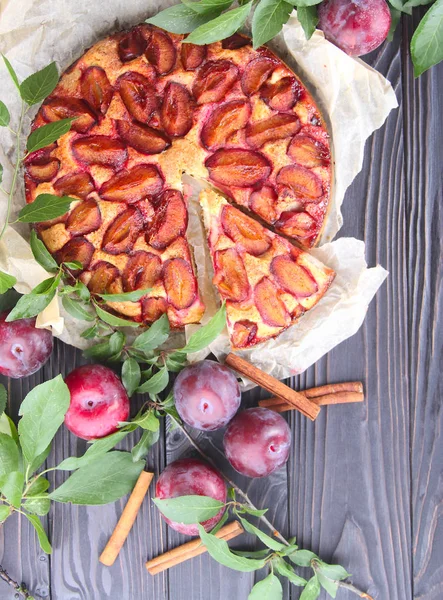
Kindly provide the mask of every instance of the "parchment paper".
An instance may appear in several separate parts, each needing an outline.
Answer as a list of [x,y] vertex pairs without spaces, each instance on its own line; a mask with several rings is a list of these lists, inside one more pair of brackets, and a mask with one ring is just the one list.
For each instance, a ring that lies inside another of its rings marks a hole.
[[[325,40],[321,32],[316,32],[308,43],[293,11],[293,15],[281,34],[270,44],[289,65],[300,74],[319,102],[332,134],[335,169],[331,208],[320,248],[313,251],[314,255],[337,272],[336,280],[324,298],[296,324],[277,338],[243,354],[258,366],[279,378],[302,372],[333,347],[356,332],[364,318],[369,302],[388,274],[380,265],[368,270],[364,256],[364,243],[354,239],[343,239],[330,243],[342,224],[341,206],[345,191],[361,168],[365,142],[372,132],[381,126],[392,108],[397,106],[395,94],[388,81],[361,61],[353,59]],[[115,31],[135,24],[175,2],[167,1],[133,0],[129,3],[118,0],[109,0],[105,3],[86,0],[73,0],[60,4],[60,0],[4,0],[0,6],[0,51],[7,55],[21,79],[54,60],[62,71],[96,41]],[[33,258],[28,242],[29,230],[27,226],[10,226],[0,245],[0,268],[16,277],[18,290],[25,293],[48,276]],[[211,283],[212,271],[196,201],[199,182],[188,181],[194,190],[190,203],[191,215],[188,236],[193,245],[200,288],[207,307],[203,322],[207,321],[216,309],[218,301]],[[38,318],[38,327],[52,327],[54,335],[77,347],[84,347],[89,343],[78,336],[84,325],[63,312],[56,298]],[[15,140],[9,131],[2,128],[0,132],[0,161],[4,168],[4,188],[8,188],[12,173]],[[17,92],[3,68],[0,97],[10,109],[15,127],[19,110]],[[220,358],[230,350],[227,334],[222,334],[210,349]],[[25,203],[21,179],[13,203],[13,217]],[[4,220],[6,212],[6,198],[0,195],[0,223]],[[30,113],[26,123],[27,132],[34,113]],[[188,326],[187,337],[198,326]]]

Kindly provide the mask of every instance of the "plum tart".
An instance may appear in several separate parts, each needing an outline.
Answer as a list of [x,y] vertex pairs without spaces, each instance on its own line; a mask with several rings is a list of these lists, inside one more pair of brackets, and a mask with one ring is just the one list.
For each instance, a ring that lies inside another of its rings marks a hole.
[[[25,162],[25,183],[27,203],[43,193],[72,196],[75,200],[64,217],[38,225],[39,236],[58,261],[79,261],[84,268],[73,275],[80,278],[93,293],[113,293],[149,288],[150,292],[138,302],[111,303],[113,311],[147,324],[166,312],[173,327],[199,322],[204,311],[186,236],[188,212],[182,181],[183,173],[208,181],[228,198],[308,249],[318,241],[328,209],[331,175],[329,139],[323,120],[310,94],[290,69],[265,47],[254,50],[248,38],[240,35],[206,46],[188,45],[182,36],[174,35],[150,25],[139,25],[126,32],[118,33],[96,43],[62,75],[53,93],[44,101],[34,121],[33,129],[63,118],[75,117],[70,131],[54,143],[29,155]],[[308,264],[306,294],[302,300],[294,294],[286,312],[264,319],[253,339],[266,339],[288,325],[300,311],[310,308],[324,292],[329,276],[318,267],[309,268],[311,258],[279,240],[279,252],[288,262],[289,278],[301,258]],[[238,247],[228,249],[217,259],[234,278],[225,284],[231,291],[243,285],[230,262],[237,260]],[[262,237],[246,254],[254,260],[270,251],[261,249],[279,239],[254,222]],[[237,211],[226,206],[224,224],[232,218],[232,228],[239,229]],[[254,295],[264,300],[273,277],[266,277]],[[237,324],[236,344],[241,346],[240,337]],[[285,271],[283,261],[277,273]]]

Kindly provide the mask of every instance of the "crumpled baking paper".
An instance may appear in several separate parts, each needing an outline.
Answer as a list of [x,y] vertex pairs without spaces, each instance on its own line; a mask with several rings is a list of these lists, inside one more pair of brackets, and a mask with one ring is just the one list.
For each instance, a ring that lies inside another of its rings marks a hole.
[[[257,366],[280,379],[302,372],[337,344],[355,333],[363,321],[369,303],[388,273],[380,266],[367,269],[363,242],[350,238],[330,243],[342,224],[341,205],[347,188],[361,169],[366,139],[383,124],[391,110],[398,104],[390,83],[380,74],[359,60],[352,59],[327,41],[318,30],[307,43],[295,12],[281,34],[270,45],[304,81],[318,102],[331,132],[335,162],[335,179],[332,189],[331,207],[320,247],[312,251],[314,255],[336,271],[337,277],[325,297],[297,323],[278,337],[241,354]],[[108,0],[105,7],[102,3],[82,0],[60,4],[59,0],[23,0],[16,2],[10,1],[0,4],[0,51],[7,55],[21,79],[54,60],[62,71],[99,39],[117,30],[131,26],[175,2],[165,1],[134,0],[130,3]],[[17,277],[17,291],[27,292],[49,275],[33,259],[29,244],[29,227],[19,225],[9,228],[0,245],[0,269]],[[197,202],[199,183],[184,177],[195,192],[190,199],[190,221],[188,236],[193,247],[200,289],[207,308],[202,322],[206,323],[217,308],[219,301],[211,284],[212,270]],[[38,327],[52,327],[53,333],[67,343],[82,348],[91,343],[81,338],[79,333],[86,326],[65,313],[56,298],[38,317]],[[4,168],[4,188],[9,187],[15,158],[15,138],[6,128],[0,131],[0,162]],[[15,121],[19,111],[17,92],[4,69],[0,96],[9,108]],[[209,348],[221,359],[229,350],[229,338],[224,332]],[[25,202],[21,180],[14,199],[12,216],[16,215]],[[6,215],[6,198],[0,194],[0,224]],[[25,122],[27,132],[35,111],[30,111]],[[189,326],[186,331],[187,338],[199,326]],[[175,339],[180,346],[184,336],[178,335]],[[202,358],[202,353],[192,358]]]

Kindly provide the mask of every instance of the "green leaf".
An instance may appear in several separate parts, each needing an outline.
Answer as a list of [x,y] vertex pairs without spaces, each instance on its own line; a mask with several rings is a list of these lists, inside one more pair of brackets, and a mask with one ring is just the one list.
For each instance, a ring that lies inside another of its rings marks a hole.
[[283,592],[281,584],[278,578],[272,573],[264,579],[255,584],[250,593],[247,600],[282,600],[283,596]]
[[92,339],[98,336],[98,327],[97,323],[94,323],[94,325],[86,329],[80,334],[82,338],[87,339]]
[[62,262],[63,266],[69,269],[74,270],[82,269],[83,268],[83,264],[81,262],[77,261],[72,261],[68,262]]
[[122,381],[125,388],[130,398],[133,395],[140,383],[141,377],[141,372],[140,367],[136,360],[132,358],[127,358],[124,362],[122,366]]
[[226,541],[218,538],[205,532],[204,528],[198,524],[199,534],[211,557],[221,564],[235,570],[243,572],[251,572],[263,568],[265,564],[265,560],[250,559],[248,558],[239,556],[231,551]]
[[323,0],[285,0],[290,4],[298,9],[300,7],[304,7],[316,5],[320,4]]
[[0,523],[2,523],[10,516],[11,512],[11,510],[9,506],[3,504],[1,505],[0,506]]
[[410,8],[427,5],[431,4],[435,1],[433,0],[408,0],[403,4],[404,9]]
[[141,323],[137,323],[129,320],[123,319],[103,310],[103,309],[95,303],[95,308],[100,319],[101,319],[106,323],[112,326],[117,327],[139,327]]
[[17,281],[16,278],[2,271],[0,271],[0,294],[3,294],[10,289],[15,285]]
[[318,558],[316,554],[308,550],[296,550],[293,554],[289,555],[291,561],[298,566],[303,567],[311,567],[311,561]]
[[431,7],[423,17],[415,31],[411,41],[411,53],[414,66],[414,75],[417,77],[434,65],[443,60],[443,0],[437,0]]
[[4,385],[0,383],[0,416],[3,414],[6,408],[7,404],[7,391]]
[[[0,312],[8,311],[16,305],[21,296],[17,291],[13,289],[9,289],[4,293],[0,295]],[[0,273],[0,280],[1,278],[1,271]]]
[[131,421],[136,424],[143,429],[150,431],[155,432],[159,430],[160,424],[159,420],[154,414],[153,410],[150,409],[145,413],[138,419]]
[[304,31],[306,39],[309,40],[312,36],[315,31],[319,18],[318,20],[317,6],[309,6],[305,7],[301,7],[297,9],[297,17]]
[[12,471],[5,474],[0,477],[0,489],[2,493],[6,498],[15,508],[19,508],[21,504],[22,495],[24,484],[24,474],[20,471]]
[[57,277],[53,277],[45,280],[37,286],[28,294],[23,295],[18,301],[16,305],[8,315],[5,322],[11,322],[19,319],[30,318],[35,316],[47,307],[54,297],[56,293],[56,289],[58,284],[59,278]]
[[57,272],[59,267],[55,260],[49,252],[44,244],[38,237],[34,228],[31,232],[30,243],[31,249],[35,259],[46,271],[51,272]]
[[205,348],[216,339],[226,326],[226,308],[224,303],[221,307],[208,323],[196,331],[190,338],[186,346],[179,350],[178,353],[190,353],[197,352]]
[[172,33],[180,34],[189,33],[218,15],[222,11],[216,10],[203,14],[198,14],[191,8],[182,4],[177,4],[160,12],[156,15],[146,20],[146,22],[162,28]]
[[338,581],[343,580],[352,576],[340,565],[330,565],[320,560],[320,565],[318,569],[318,572],[332,580]]
[[166,499],[153,498],[153,501],[164,516],[172,520],[185,524],[194,524],[204,522],[216,516],[226,504],[211,497],[196,495],[189,495]]
[[186,356],[184,356],[179,359],[180,358],[177,354],[175,359],[170,356],[166,356],[165,360],[165,364],[168,371],[177,373],[181,371],[185,366],[186,362]]
[[273,38],[281,31],[283,24],[287,22],[294,6],[283,0],[261,0],[255,10],[252,21],[253,48],[258,48]]
[[49,65],[26,78],[20,86],[20,93],[23,100],[30,106],[38,103],[45,99],[54,89],[56,87],[59,77],[55,62],[49,63]]
[[13,421],[4,412],[0,417],[0,433],[6,434],[14,440],[17,444],[19,443],[17,430]]
[[20,211],[18,220],[21,222],[32,223],[37,223],[53,219],[63,215],[68,211],[72,202],[77,202],[77,199],[66,196],[61,197],[46,193],[38,195],[33,202],[23,207]]
[[315,600],[319,597],[321,590],[320,584],[315,574],[308,582],[303,590],[299,600]]
[[142,435],[139,441],[133,448],[131,452],[132,458],[135,463],[139,460],[145,459],[150,449],[159,439],[160,433],[159,429],[156,431],[151,431],[145,430]]
[[[60,293],[67,294],[73,293],[77,294],[80,299],[85,301],[89,301],[90,297],[90,293],[88,289],[84,283],[78,280],[77,280],[74,286],[66,285],[65,284]],[[67,263],[62,263],[65,264]]]
[[158,394],[164,390],[167,386],[169,382],[169,374],[167,369],[164,367],[154,375],[147,381],[137,388],[137,392],[140,393]]
[[216,535],[216,534],[226,523],[229,518],[229,510],[225,510],[220,520],[210,532],[212,535]]
[[39,495],[47,491],[50,485],[48,480],[44,477],[38,476],[31,485],[28,490],[27,496],[32,496]]
[[72,122],[76,119],[73,118],[66,118],[46,124],[33,130],[29,136],[27,142],[27,151],[30,153],[46,147],[56,141],[70,130]]
[[250,523],[239,515],[238,517],[246,531],[254,535],[260,539],[267,547],[275,551],[280,551],[284,549],[285,545],[272,538]]
[[13,471],[19,471],[20,457],[19,450],[16,443],[12,437],[6,433],[0,433],[0,477],[4,476]]
[[48,514],[50,509],[51,501],[48,494],[42,494],[41,497],[32,498],[32,497],[28,499],[24,502],[23,507],[27,512],[40,516],[44,516]]
[[290,545],[289,546],[285,546],[285,548],[282,552],[278,553],[282,556],[288,556],[294,553],[298,548],[298,547],[295,543],[291,543],[291,540],[295,540],[295,538],[289,538],[288,541]]
[[120,331],[116,331],[110,336],[109,341],[109,346],[112,353],[110,360],[117,360],[119,359],[124,346],[126,340],[126,336]]
[[41,522],[37,515],[33,515],[25,514],[26,517],[34,527],[36,531],[39,541],[41,547],[44,552],[48,554],[52,554],[52,548],[49,542],[48,538]]
[[399,11],[403,12],[410,15],[412,14],[412,10],[410,6],[406,6],[407,2],[404,0],[389,0],[389,4],[393,7]]
[[146,295],[151,291],[151,288],[147,289],[136,290],[131,292],[122,293],[118,294],[96,294],[100,297],[107,302],[136,302]]
[[88,306],[81,301],[72,299],[69,296],[65,295],[62,298],[62,304],[65,310],[73,317],[79,320],[88,321],[94,321],[96,316],[87,310]]
[[297,575],[292,567],[286,563],[283,559],[278,559],[273,561],[275,567],[279,574],[287,578],[294,585],[303,587],[307,584],[307,580]]
[[9,125],[10,121],[10,114],[8,109],[4,103],[0,99],[0,127],[6,127]]
[[132,347],[143,352],[148,352],[157,348],[169,338],[170,326],[167,314],[164,314],[152,324],[148,330],[140,334],[133,342]]
[[33,388],[27,395],[20,406],[19,413],[22,417],[19,423],[18,429],[20,441],[24,456],[29,464],[46,450],[62,423],[70,404],[70,393],[60,374],[57,377]]
[[32,461],[29,466],[30,466],[30,473],[32,473],[36,471],[45,461],[49,454],[51,449],[51,444],[48,444],[47,448]]
[[198,1],[190,0],[182,0],[183,3],[194,11],[200,14],[203,14],[217,10],[221,12],[229,8],[233,4],[233,0],[202,0]]
[[118,431],[114,433],[93,442],[81,457],[70,457],[62,461],[57,467],[58,470],[76,470],[89,464],[105,454],[123,440],[128,435],[129,431]]
[[268,512],[269,509],[261,509],[263,510],[257,509],[252,509],[245,505],[242,505],[241,511],[240,509],[239,512],[249,514],[253,516],[260,517],[264,515]]
[[263,549],[254,551],[242,551],[234,549],[232,552],[237,555],[242,557],[253,558],[265,558],[269,556],[271,551],[267,548]]
[[192,33],[182,42],[189,43],[200,45],[212,43],[226,38],[234,34],[245,22],[252,8],[252,2],[249,2],[243,6],[230,10],[193,30]]
[[338,589],[338,582],[332,580],[326,577],[320,572],[318,570],[317,575],[317,577],[320,584],[332,598],[336,598],[336,596]]
[[110,358],[114,354],[110,344],[110,340],[111,336],[109,336],[102,341],[87,349],[83,351],[83,356],[87,358],[92,358],[100,360],[105,360]]
[[10,76],[12,80],[20,94],[21,96],[20,84],[16,73],[11,64],[7,58],[3,53],[2,55],[3,59]]
[[60,502],[85,505],[99,505],[114,502],[132,490],[144,465],[144,461],[133,462],[131,454],[127,452],[111,451],[75,471],[64,483],[49,495],[51,499]]
[[387,41],[391,42],[392,41],[401,16],[401,12],[397,9],[390,5],[389,6],[389,7],[391,15],[391,24],[389,32],[388,31]]

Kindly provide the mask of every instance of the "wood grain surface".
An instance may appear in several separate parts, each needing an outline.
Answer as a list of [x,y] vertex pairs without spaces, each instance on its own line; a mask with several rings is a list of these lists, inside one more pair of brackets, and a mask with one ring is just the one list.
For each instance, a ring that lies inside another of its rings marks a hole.
[[[343,564],[352,575],[352,582],[378,600],[441,600],[443,593],[443,458],[442,366],[443,326],[442,290],[443,228],[443,64],[415,80],[407,47],[419,17],[404,18],[394,40],[366,58],[368,62],[392,81],[400,106],[368,141],[363,168],[346,195],[344,206],[345,225],[339,234],[365,240],[368,265],[384,265],[391,274],[371,304],[364,324],[357,334],[340,345],[301,376],[288,382],[296,389],[345,380],[363,380],[367,399],[364,404],[324,407],[314,424],[294,411],[286,415],[293,433],[293,447],[288,466],[264,480],[250,480],[232,472],[221,452],[221,434],[193,434],[207,453],[245,490],[259,507],[269,507],[269,518],[284,535],[296,535],[299,545],[316,551],[326,560]],[[122,510],[123,501],[102,507],[75,507],[55,503],[44,523],[54,548],[51,558],[43,554],[28,523],[14,515],[0,530],[0,562],[18,581],[25,581],[37,600],[245,600],[254,582],[264,574],[239,573],[222,567],[205,554],[153,578],[144,567],[145,561],[183,542],[186,538],[165,527],[148,496],[119,558],[110,569],[97,560]],[[21,381],[9,381],[10,413],[16,419],[19,402],[35,384],[84,363],[80,352],[57,342],[49,363],[38,374]],[[158,475],[166,464],[193,451],[180,430],[165,431],[171,424],[164,424],[160,441],[151,451],[147,466]],[[85,448],[84,443],[65,431],[59,431],[48,466]],[[254,390],[243,395],[245,408],[268,396],[264,391]],[[253,547],[254,540],[246,534],[232,542],[234,547]],[[13,600],[15,592],[0,581],[0,600]],[[284,599],[299,599],[300,589],[284,585]],[[139,434],[134,433],[121,446],[130,449]],[[348,600],[357,596],[340,590],[336,598]],[[51,484],[62,482],[64,473],[51,474]]]

